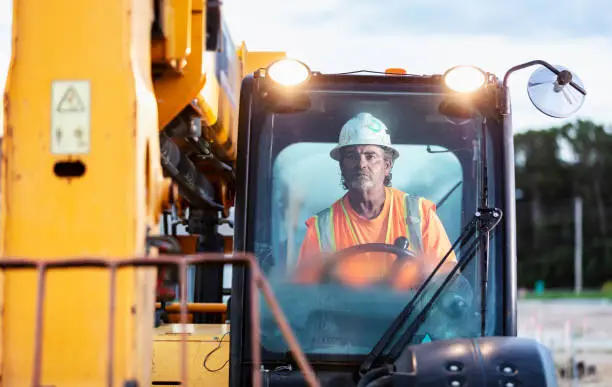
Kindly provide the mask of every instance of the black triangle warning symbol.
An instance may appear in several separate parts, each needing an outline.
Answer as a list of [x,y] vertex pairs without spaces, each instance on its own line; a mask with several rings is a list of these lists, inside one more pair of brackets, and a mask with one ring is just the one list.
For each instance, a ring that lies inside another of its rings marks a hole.
[[72,85],[66,91],[62,97],[56,109],[60,112],[85,112],[85,107],[81,99],[76,90]]

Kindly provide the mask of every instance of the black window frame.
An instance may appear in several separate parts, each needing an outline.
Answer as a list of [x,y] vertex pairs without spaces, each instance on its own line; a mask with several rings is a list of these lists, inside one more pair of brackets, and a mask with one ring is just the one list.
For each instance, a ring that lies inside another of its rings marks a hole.
[[[490,247],[495,250],[495,256],[498,261],[492,274],[503,291],[498,292],[495,304],[488,307],[496,309],[495,331],[501,336],[516,336],[516,254],[514,224],[514,167],[513,136],[510,118],[497,114],[491,116],[492,109],[487,116],[487,125],[489,169],[489,182],[496,188],[489,191],[489,202],[491,206],[501,207],[504,212],[504,221],[495,229]],[[261,102],[260,95],[265,79],[256,79],[251,74],[243,80],[240,99],[237,174],[237,191],[235,212],[234,251],[254,251],[254,241],[251,235],[254,225],[256,193],[251,177],[254,173],[255,164],[252,159],[257,151],[253,144],[253,127],[261,127]],[[252,295],[248,293],[248,278],[250,274],[246,268],[235,266],[233,270],[231,314],[230,386],[249,385],[251,379],[249,305]],[[441,86],[441,76],[423,76],[405,77],[366,75],[319,75],[312,79],[312,88],[324,84],[355,90],[355,87],[389,89],[394,87],[400,90],[407,85]],[[358,365],[365,356],[318,357],[314,356],[308,357],[312,364],[338,362],[350,367]],[[294,362],[291,358],[271,358],[262,350],[262,363],[276,365]],[[473,200],[474,193],[464,192],[464,200]],[[257,176],[252,179],[262,179],[267,177]]]

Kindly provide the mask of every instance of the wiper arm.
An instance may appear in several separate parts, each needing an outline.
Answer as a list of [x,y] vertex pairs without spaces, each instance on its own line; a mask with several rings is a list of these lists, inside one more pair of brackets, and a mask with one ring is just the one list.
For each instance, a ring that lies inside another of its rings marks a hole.
[[[414,296],[393,322],[360,366],[359,371],[361,376],[365,375],[376,363],[401,327],[408,319],[412,313],[414,305],[446,260],[452,251],[456,249],[457,245],[464,246],[467,242],[477,231],[487,234],[498,224],[502,216],[501,209],[491,209],[487,208],[479,210],[464,228],[461,234],[445,255],[441,259],[427,278],[421,285]],[[410,325],[405,333],[392,348],[388,358],[393,359],[410,341],[419,328],[428,313],[446,285],[453,279],[459,269],[463,270],[475,254],[477,243],[482,240],[478,237],[468,248],[469,255],[461,260],[451,271],[429,301]]]
[[[462,259],[451,271],[431,298],[412,322],[409,326],[404,334],[390,350],[388,356],[389,359],[393,360],[397,358],[408,344],[425,320],[427,315],[444,289],[453,278],[459,269],[463,270],[476,254],[476,250],[479,243],[484,239],[478,238],[472,242],[467,250],[467,256]],[[479,223],[479,231],[487,235],[498,224],[501,219],[501,210],[497,209],[488,209],[488,214],[482,214]]]
[[460,180],[440,199],[436,205],[436,209],[437,207],[439,209],[455,190],[462,184],[462,180]]
[[389,345],[397,332],[410,316],[413,310],[414,305],[448,257],[452,251],[456,249],[458,245],[463,247],[469,238],[475,234],[476,229],[474,226],[477,218],[475,216],[464,228],[462,232],[446,254],[444,255],[430,274],[417,290],[414,296],[399,314],[376,344],[360,366],[359,372],[362,376],[370,370]]

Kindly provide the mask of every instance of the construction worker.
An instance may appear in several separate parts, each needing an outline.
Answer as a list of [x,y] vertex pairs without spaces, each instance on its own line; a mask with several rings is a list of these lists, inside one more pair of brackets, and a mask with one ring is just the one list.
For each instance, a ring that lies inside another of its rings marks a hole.
[[[391,186],[391,172],[394,162],[399,156],[399,151],[392,146],[386,125],[369,113],[359,113],[343,125],[336,148],[332,149],[330,156],[339,162],[344,187],[348,192],[329,207],[307,220],[307,232],[301,248],[295,275],[298,282],[311,283],[320,281],[323,274],[326,254],[341,250],[357,244],[378,243],[393,244],[398,237],[406,237],[410,243],[408,247],[418,258],[407,259],[393,278],[391,286],[397,289],[415,288],[450,250],[452,246],[437,214],[435,204],[427,199],[407,194]],[[345,284],[360,286],[386,278],[393,262],[398,257],[394,254],[365,252],[356,254],[337,263],[333,270],[334,278]],[[453,266],[456,261],[455,253],[451,252],[445,261]],[[450,266],[445,265],[442,272],[446,272]]]

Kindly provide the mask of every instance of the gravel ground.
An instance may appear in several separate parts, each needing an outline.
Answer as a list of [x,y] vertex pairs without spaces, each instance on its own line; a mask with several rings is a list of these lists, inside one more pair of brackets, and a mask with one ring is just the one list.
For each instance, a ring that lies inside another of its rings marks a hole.
[[[585,363],[585,367],[596,366],[595,374],[581,378],[577,386],[600,387],[612,387],[612,303],[605,300],[564,300],[544,301],[520,300],[518,304],[518,314],[519,336],[531,337],[537,339],[552,350],[555,360],[559,368],[568,363],[570,358],[570,349],[573,345],[576,361]],[[559,387],[574,386],[569,380],[558,377]],[[570,332],[574,333],[570,340]]]

